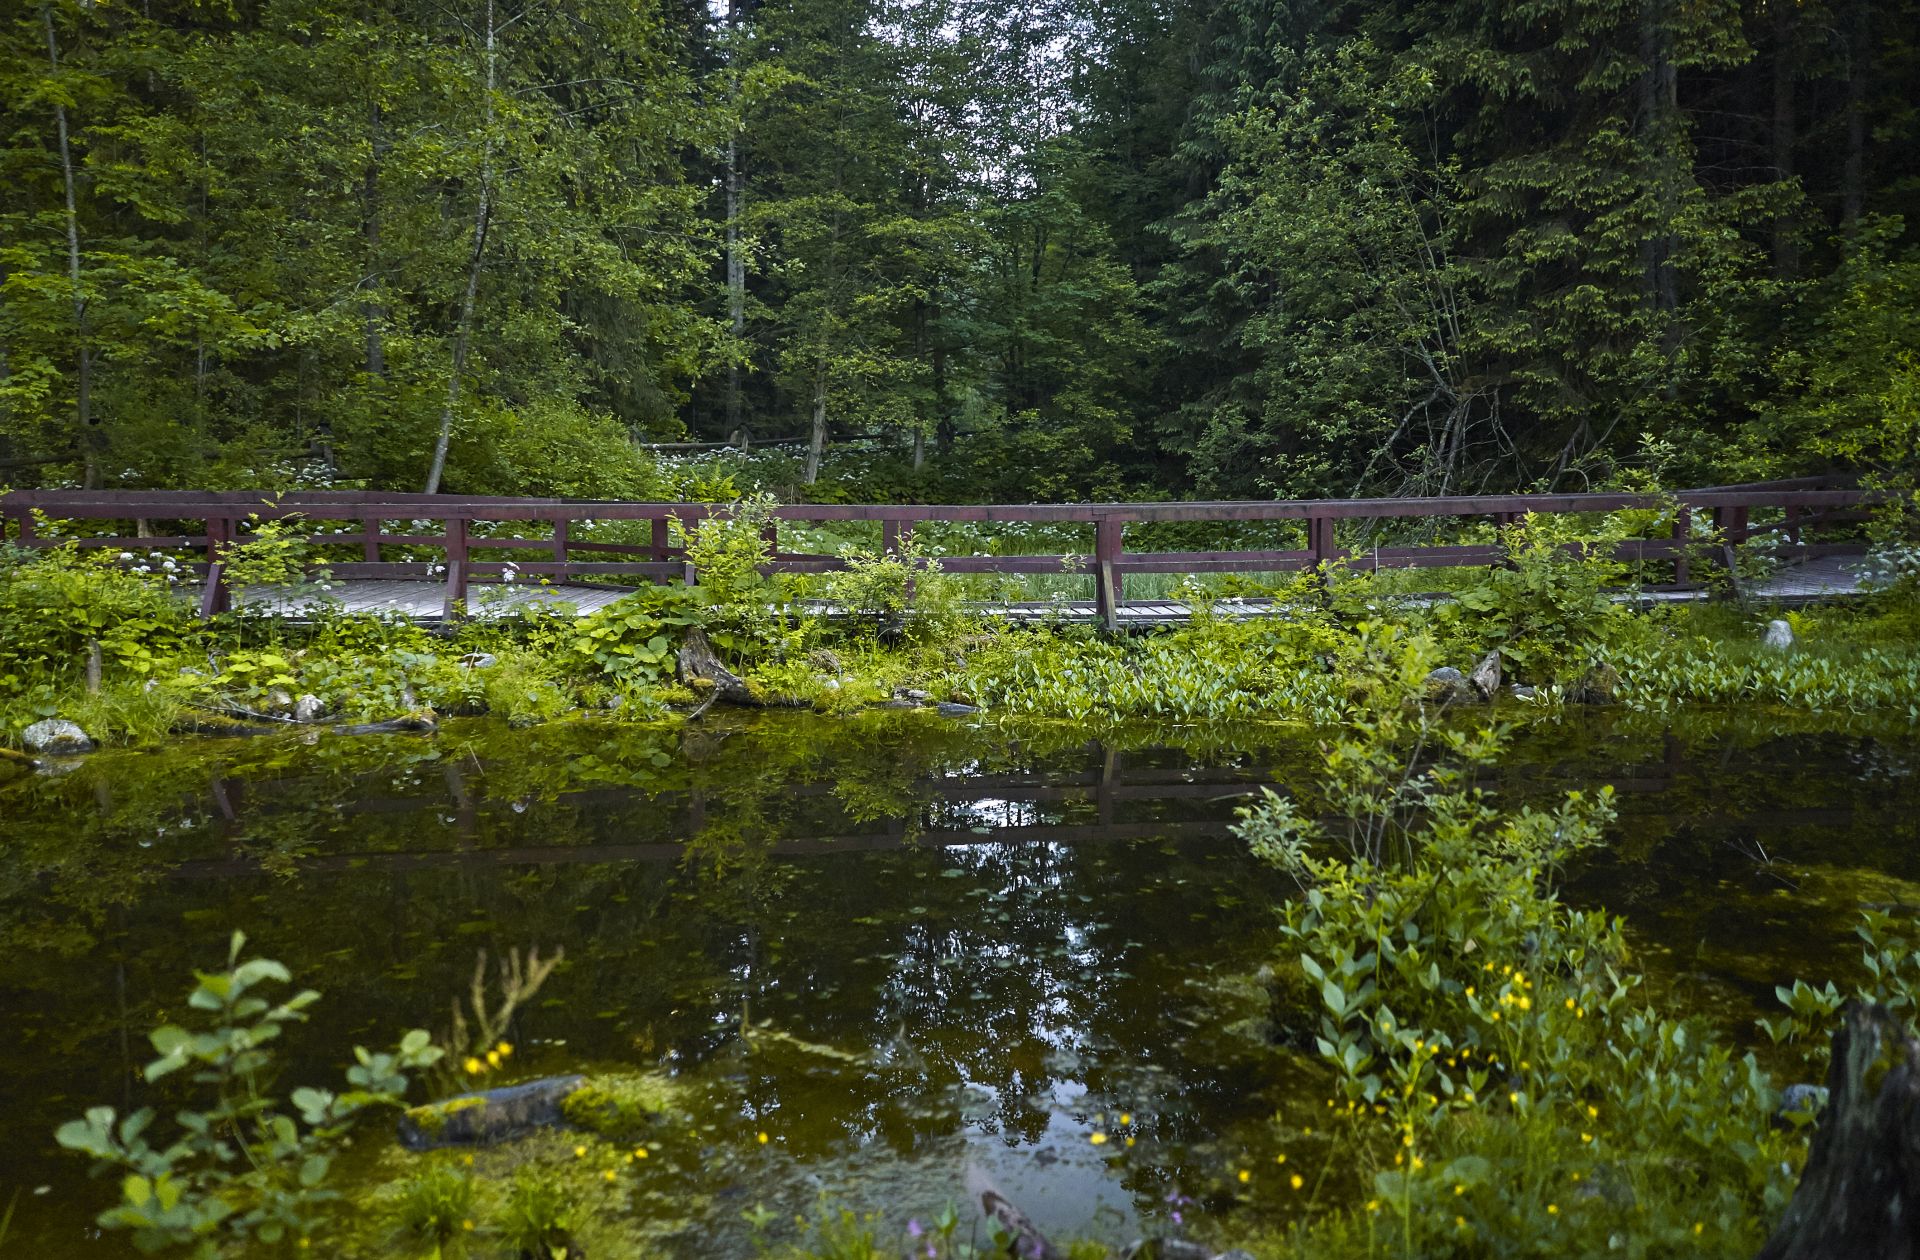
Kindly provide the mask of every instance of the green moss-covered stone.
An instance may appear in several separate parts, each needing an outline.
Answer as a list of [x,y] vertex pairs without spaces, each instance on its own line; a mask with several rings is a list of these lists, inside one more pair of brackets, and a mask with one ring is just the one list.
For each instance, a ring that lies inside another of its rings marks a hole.
[[617,1139],[643,1131],[661,1114],[677,1109],[682,1095],[681,1086],[670,1078],[655,1074],[613,1074],[589,1078],[561,1101],[561,1111],[567,1121],[579,1127]]

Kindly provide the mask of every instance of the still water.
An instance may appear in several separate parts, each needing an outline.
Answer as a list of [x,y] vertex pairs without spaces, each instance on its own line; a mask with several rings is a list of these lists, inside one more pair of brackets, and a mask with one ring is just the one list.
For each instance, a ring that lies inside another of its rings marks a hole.
[[[50,1257],[122,1254],[90,1224],[112,1192],[50,1141],[54,1127],[93,1104],[138,1105],[147,1028],[181,1015],[193,968],[219,965],[234,927],[325,998],[286,1042],[283,1086],[336,1083],[353,1044],[388,1045],[407,1027],[444,1028],[483,951],[565,949],[565,962],[515,1020],[516,1055],[494,1084],[560,1071],[664,1071],[685,1085],[685,1112],[594,1209],[654,1255],[748,1252],[751,1213],[776,1240],[829,1203],[876,1211],[889,1231],[993,1181],[1047,1232],[1117,1242],[1227,1218],[1282,1220],[1302,1202],[1272,1170],[1277,1149],[1311,1164],[1323,1073],[1293,1049],[1263,979],[1286,882],[1247,857],[1228,829],[1246,794],[1312,774],[1314,737],[1299,728],[1139,730],[1092,742],[1066,728],[1008,732],[909,712],[843,720],[794,715],[731,717],[676,729],[566,723],[515,731],[486,721],[453,722],[435,736],[194,741],[158,751],[99,754],[63,774],[0,778],[0,1209],[19,1193],[6,1253]],[[1920,741],[1910,728],[1787,727],[1763,714],[1694,714],[1681,729],[1595,714],[1520,732],[1508,761],[1485,783],[1503,802],[1544,801],[1567,789],[1616,785],[1622,813],[1607,848],[1570,873],[1570,898],[1623,913],[1657,992],[1677,1009],[1707,1011],[1740,1036],[1784,980],[1855,976],[1854,917],[1861,906],[1920,906]],[[405,1175],[408,1160],[376,1125],[341,1175],[366,1181]]]

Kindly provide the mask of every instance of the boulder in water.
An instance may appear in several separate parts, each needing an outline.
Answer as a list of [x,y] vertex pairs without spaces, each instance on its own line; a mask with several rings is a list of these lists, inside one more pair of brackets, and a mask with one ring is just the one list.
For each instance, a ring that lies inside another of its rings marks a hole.
[[1617,670],[1604,662],[1595,665],[1586,672],[1570,693],[1570,698],[1576,702],[1596,705],[1612,703],[1621,684],[1621,680]]
[[1468,681],[1482,700],[1491,700],[1500,688],[1502,675],[1500,651],[1495,649],[1484,656],[1468,676]]
[[76,755],[92,751],[95,745],[86,732],[74,722],[60,718],[50,718],[31,724],[22,733],[22,741],[28,752],[37,754],[64,755]]
[[1423,683],[1426,698],[1430,701],[1441,704],[1468,700],[1473,696],[1473,690],[1465,675],[1457,669],[1450,666],[1442,666],[1429,673]]
[[538,1129],[565,1123],[564,1102],[586,1082],[582,1075],[545,1078],[519,1085],[459,1096],[406,1110],[400,1119],[398,1133],[402,1145],[415,1152],[455,1145],[491,1145]]
[[325,714],[325,703],[311,693],[301,695],[294,704],[294,719],[306,724],[319,720]]

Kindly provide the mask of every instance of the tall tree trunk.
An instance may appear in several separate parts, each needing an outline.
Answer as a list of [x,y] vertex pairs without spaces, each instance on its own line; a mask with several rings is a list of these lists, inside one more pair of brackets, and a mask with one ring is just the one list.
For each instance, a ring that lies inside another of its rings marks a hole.
[[804,484],[811,485],[816,483],[824,449],[826,433],[828,371],[825,350],[823,346],[816,370],[813,395],[812,426],[808,451],[803,474]]
[[[1771,146],[1776,180],[1783,185],[1791,184],[1796,175],[1797,121],[1796,97],[1799,62],[1797,7],[1778,2],[1773,7],[1772,125]],[[1772,232],[1772,264],[1775,277],[1786,281],[1797,278],[1800,268],[1795,211],[1784,208],[1775,215]],[[1792,193],[1796,207],[1799,198],[1796,189]]]
[[375,102],[369,108],[369,158],[362,175],[362,217],[366,259],[361,307],[364,332],[364,371],[371,376],[384,379],[386,372],[383,326],[387,311],[381,299],[382,281],[381,263],[382,231],[378,176],[385,152],[379,103]]
[[496,84],[496,29],[494,0],[486,0],[486,101],[481,176],[466,287],[456,328],[446,402],[441,416],[434,453],[425,486],[425,494],[437,494],[444,470],[455,411],[458,405],[470,339],[478,286],[489,230],[491,206],[491,153],[494,93]]
[[[745,340],[745,264],[741,239],[740,220],[743,208],[744,176],[737,135],[729,135],[725,155],[725,220],[726,280],[729,323],[737,353]],[[725,423],[729,442],[738,437],[744,450],[750,443],[750,436],[743,428],[743,365],[736,359],[728,364]],[[737,36],[743,0],[727,0],[726,24],[729,36]],[[737,53],[737,39],[729,39],[729,57]]]
[[[745,342],[745,267],[739,222],[743,206],[743,174],[740,163],[737,138],[729,137],[726,148],[725,192],[726,200],[725,236],[727,300],[730,328],[738,350]],[[744,446],[748,435],[743,430],[743,367],[736,358],[729,363],[726,398],[726,427],[730,442],[738,434]]]
[[1841,223],[1847,235],[1851,237],[1864,211],[1865,153],[1867,136],[1866,102],[1871,76],[1871,43],[1870,0],[1851,0],[1846,39],[1847,54],[1846,111],[1847,136],[1842,178]]
[[951,451],[956,436],[949,390],[947,357],[944,339],[940,334],[941,304],[940,292],[937,288],[932,291],[929,310],[932,368],[932,382],[937,419],[936,426],[937,449],[944,455]]
[[1672,34],[1668,24],[1668,0],[1643,0],[1641,12],[1641,52],[1644,68],[1639,83],[1640,129],[1655,193],[1654,219],[1640,248],[1646,298],[1657,316],[1663,350],[1671,357],[1678,345],[1678,283],[1672,260],[1677,248],[1673,228],[1679,202],[1676,165],[1680,140],[1677,99],[1677,70],[1672,59]]
[[[102,444],[90,404],[92,358],[87,307],[82,281],[77,208],[76,178],[69,140],[69,126],[64,103],[55,103],[58,146],[64,183],[69,276],[77,351],[76,412],[79,445],[84,463],[84,487],[91,489],[101,485],[100,457]],[[42,15],[51,67],[56,76],[59,70],[58,49],[51,4],[42,4]]]

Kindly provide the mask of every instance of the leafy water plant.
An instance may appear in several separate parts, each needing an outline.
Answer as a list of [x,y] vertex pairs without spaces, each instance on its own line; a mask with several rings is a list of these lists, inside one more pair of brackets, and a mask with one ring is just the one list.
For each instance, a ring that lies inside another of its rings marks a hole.
[[[1736,1056],[1700,1021],[1668,1017],[1644,1001],[1619,921],[1563,903],[1554,886],[1560,863],[1598,841],[1612,813],[1609,794],[1570,793],[1556,809],[1503,811],[1469,783],[1468,771],[1497,761],[1505,744],[1498,731],[1460,732],[1437,726],[1418,708],[1355,710],[1346,733],[1327,744],[1324,776],[1296,801],[1271,795],[1245,811],[1242,836],[1301,883],[1302,896],[1282,909],[1284,1008],[1332,1074],[1326,1116],[1335,1135],[1313,1197],[1324,1211],[1255,1248],[1266,1254],[1312,1256],[1664,1255],[1682,1246],[1720,1255],[1752,1255],[1788,1201],[1805,1140],[1771,1124],[1778,1094],[1752,1054]],[[1282,1117],[1279,1139],[1299,1132],[1295,1117]]]
[[104,1228],[130,1231],[136,1245],[149,1252],[176,1245],[205,1258],[218,1254],[224,1245],[311,1238],[322,1225],[326,1205],[338,1197],[325,1184],[343,1140],[366,1111],[399,1106],[414,1071],[430,1067],[442,1056],[424,1030],[409,1031],[392,1053],[356,1048],[344,1092],[300,1086],[284,1100],[268,1092],[274,1063],[269,1046],[320,997],[305,989],[277,1003],[262,995],[266,986],[291,982],[286,967],[268,958],[241,959],[246,937],[237,930],[230,939],[225,970],[200,973],[186,1006],[204,1015],[200,1029],[165,1023],[148,1034],[158,1057],[147,1063],[142,1077],[149,1084],[184,1070],[206,1100],[176,1113],[178,1133],[163,1146],[152,1143],[153,1107],[143,1107],[123,1117],[103,1105],[60,1127],[55,1136],[61,1146],[91,1156],[98,1170],[123,1172],[120,1202],[98,1217]]

